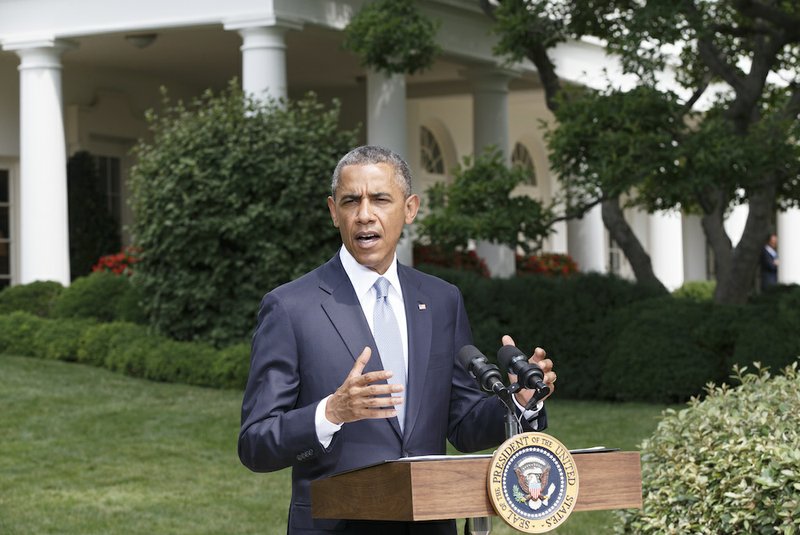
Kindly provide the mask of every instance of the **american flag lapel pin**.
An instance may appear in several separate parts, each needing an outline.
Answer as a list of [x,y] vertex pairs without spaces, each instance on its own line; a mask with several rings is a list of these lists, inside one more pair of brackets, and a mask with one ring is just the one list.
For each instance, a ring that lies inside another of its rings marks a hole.
[[427,305],[424,303],[418,303],[418,309],[421,310],[425,310],[427,309]]

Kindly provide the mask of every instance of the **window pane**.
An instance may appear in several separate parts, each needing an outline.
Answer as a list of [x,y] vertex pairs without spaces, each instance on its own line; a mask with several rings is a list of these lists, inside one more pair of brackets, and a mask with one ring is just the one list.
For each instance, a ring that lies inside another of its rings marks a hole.
[[9,276],[10,274],[9,244],[6,242],[0,242],[0,276]]
[[421,160],[422,167],[426,172],[434,174],[445,174],[444,163],[441,148],[433,133],[427,128],[423,126],[420,130]]
[[9,175],[8,170],[0,169],[0,203],[9,203]]
[[4,288],[10,286],[10,279],[8,278],[0,278],[0,288]]
[[10,238],[9,227],[9,206],[0,206],[0,240],[4,240]]

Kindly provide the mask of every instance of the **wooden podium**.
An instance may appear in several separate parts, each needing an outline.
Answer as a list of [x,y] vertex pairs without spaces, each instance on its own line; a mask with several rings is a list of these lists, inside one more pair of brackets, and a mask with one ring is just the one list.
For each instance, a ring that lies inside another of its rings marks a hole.
[[[314,481],[311,485],[312,511],[313,518],[414,521],[482,517],[496,514],[488,497],[486,479],[491,461],[489,457],[460,459],[457,455],[445,459],[410,461],[399,460],[384,463]],[[640,508],[642,504],[641,469],[639,452],[573,453],[579,477],[579,489],[575,511],[633,508]]]

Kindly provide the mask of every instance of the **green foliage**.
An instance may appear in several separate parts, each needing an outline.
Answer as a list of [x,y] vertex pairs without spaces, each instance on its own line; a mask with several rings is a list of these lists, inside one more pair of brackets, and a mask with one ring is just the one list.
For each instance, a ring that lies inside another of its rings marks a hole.
[[543,347],[555,360],[558,377],[558,397],[583,399],[597,399],[601,383],[600,379],[614,334],[608,323],[612,312],[632,303],[652,298],[661,294],[655,290],[614,277],[595,274],[576,274],[567,278],[530,276],[507,279],[486,279],[472,273],[425,266],[427,271],[457,285],[462,290],[473,333],[474,344],[493,360],[503,334],[511,334],[520,349],[531,353],[536,346]]
[[80,342],[83,335],[95,322],[90,319],[57,319],[43,322],[35,337],[33,356],[52,360],[77,361]]
[[54,281],[36,281],[28,284],[12,286],[0,291],[0,314],[6,314],[16,311],[27,312],[42,317],[49,317],[56,301],[64,287],[59,283]]
[[716,281],[688,281],[671,293],[675,297],[701,302],[705,302],[712,301],[716,285]]
[[345,30],[344,48],[356,53],[360,58],[363,66],[391,74],[413,74],[431,67],[441,49],[435,41],[435,35],[442,21],[435,21],[421,14],[412,0],[378,0],[364,5],[352,19]]
[[48,320],[33,315],[27,312],[17,311],[10,314],[0,315],[0,353],[24,356],[34,356],[36,352],[36,341],[39,332]]
[[680,402],[700,393],[707,382],[723,380],[726,360],[724,355],[719,354],[717,347],[707,345],[705,320],[713,314],[714,306],[710,303],[698,303],[668,296],[658,299],[637,303],[617,313],[613,321],[615,334],[608,348],[608,355],[600,380],[602,386],[599,393],[605,399],[656,401],[663,402]]
[[89,274],[92,267],[102,255],[112,253],[120,248],[119,222],[115,221],[108,209],[106,196],[98,175],[96,162],[89,152],[82,151],[75,154],[69,159],[67,167],[69,218],[70,268],[72,279]]
[[125,322],[111,322],[109,323],[102,323],[91,326],[84,331],[80,339],[76,357],[78,362],[101,367],[105,366],[109,356],[121,351],[131,340],[148,338],[147,328],[143,326]]
[[466,157],[461,165],[454,170],[454,178],[451,184],[439,182],[428,188],[429,212],[418,224],[418,232],[423,239],[444,250],[464,249],[469,239],[486,240],[508,245],[513,249],[520,247],[526,252],[539,248],[541,242],[549,233],[550,211],[542,203],[527,196],[512,196],[512,190],[526,181],[526,173],[522,168],[506,166],[501,152],[494,147],[476,158]]
[[654,435],[642,443],[644,507],[639,510],[626,510],[622,515],[624,523],[619,532],[648,534],[675,533],[796,533],[800,503],[800,428],[797,424],[797,416],[800,412],[800,379],[796,365],[785,369],[784,375],[772,378],[765,370],[757,367],[758,374],[742,375],[743,369],[734,370],[740,386],[732,388],[725,385],[709,389],[706,398],[701,402],[695,399],[682,411],[667,410]]
[[241,343],[222,349],[218,351],[216,357],[213,361],[210,374],[214,385],[226,388],[231,388],[244,389],[248,378],[250,362],[250,353],[251,347],[249,343]]
[[131,172],[135,221],[133,232],[142,251],[133,279],[140,287],[144,309],[150,324],[159,332],[179,340],[204,340],[219,346],[244,341],[253,327],[256,304],[265,292],[300,275],[328,259],[340,243],[325,206],[332,171],[340,156],[355,145],[355,133],[338,129],[339,103],[327,109],[312,96],[295,103],[260,103],[244,96],[234,83],[218,96],[208,92],[189,104],[167,104],[162,115],[148,114],[154,140],[140,142],[136,149],[138,162]]
[[124,320],[131,321],[142,321],[143,314],[138,303],[140,297],[139,290],[135,288],[128,277],[115,275],[108,272],[94,272],[88,276],[77,279],[61,293],[53,308],[53,316],[61,318],[92,318],[102,321]]

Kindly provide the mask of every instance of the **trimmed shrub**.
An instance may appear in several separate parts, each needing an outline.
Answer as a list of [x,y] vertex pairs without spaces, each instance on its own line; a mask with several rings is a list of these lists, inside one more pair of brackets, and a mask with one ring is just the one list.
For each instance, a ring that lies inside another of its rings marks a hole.
[[49,317],[57,299],[64,288],[60,283],[53,281],[37,281],[28,284],[9,287],[0,292],[0,314],[6,314],[16,311],[27,312],[42,317]]
[[700,393],[708,382],[722,380],[725,376],[726,355],[720,353],[719,348],[709,345],[707,338],[719,339],[718,334],[709,334],[716,330],[706,321],[714,314],[714,304],[702,303],[667,296],[638,303],[617,312],[610,321],[614,333],[608,349],[608,356],[600,376],[600,396],[607,399],[661,402],[680,402]]
[[794,360],[800,353],[800,286],[781,286],[771,292],[763,294],[742,308],[742,313],[737,324],[735,348],[730,364],[745,365],[750,362],[757,360],[771,369],[781,369]]
[[106,360],[106,364],[109,369],[130,375],[155,381],[180,383],[205,386],[218,386],[211,379],[213,363],[218,353],[212,346],[194,342],[179,342],[159,336],[147,336],[133,339],[112,348]]
[[476,345],[493,361],[503,334],[510,334],[522,351],[529,353],[537,346],[543,347],[554,358],[558,375],[558,395],[572,398],[595,399],[600,385],[600,376],[615,331],[607,324],[612,312],[628,304],[662,295],[660,291],[611,276],[595,274],[578,274],[568,277],[546,277],[528,276],[509,279],[485,279],[471,273],[425,266],[426,271],[456,284],[462,290]]
[[148,337],[146,327],[125,322],[112,322],[93,325],[86,329],[82,334],[77,352],[77,361],[96,366],[105,366],[109,355],[118,351],[134,340]]
[[94,321],[90,319],[60,319],[43,322],[35,338],[33,356],[47,359],[67,361],[77,361],[80,342],[84,332],[94,325]]
[[700,302],[712,302],[716,286],[716,281],[689,281],[684,283],[681,287],[672,292],[673,297],[688,299]]
[[238,344],[219,350],[213,363],[211,371],[212,380],[215,385],[226,388],[239,388],[244,389],[249,374],[250,356],[251,345],[247,343]]
[[37,347],[36,344],[37,337],[39,332],[48,321],[44,319],[27,312],[18,311],[10,314],[0,315],[0,353],[22,356],[35,356]]
[[102,321],[113,321],[117,319],[141,319],[142,315],[141,309],[137,311],[139,295],[138,290],[134,288],[128,277],[115,275],[107,272],[96,272],[76,280],[61,293],[54,306],[53,311],[54,317],[65,318],[92,318]]
[[761,368],[758,374],[743,375],[736,369],[736,377],[742,384],[735,388],[724,386],[710,388],[704,401],[693,399],[687,408],[680,411],[667,410],[654,435],[642,443],[643,509],[623,511],[618,532],[650,534],[675,533],[797,533],[800,483],[800,428],[797,424],[797,416],[800,412],[800,378],[796,362],[784,375],[772,378]]
[[138,162],[130,173],[135,217],[133,233],[142,252],[132,279],[141,286],[144,309],[151,327],[176,340],[203,340],[221,347],[246,340],[253,328],[257,304],[265,292],[304,273],[328,260],[341,243],[324,204],[330,192],[330,177],[339,158],[356,144],[356,133],[338,128],[339,103],[327,109],[312,96],[294,103],[262,102],[244,96],[235,82],[219,96],[208,92],[187,106],[179,102],[160,115],[148,114],[154,140],[140,142],[136,149]]

